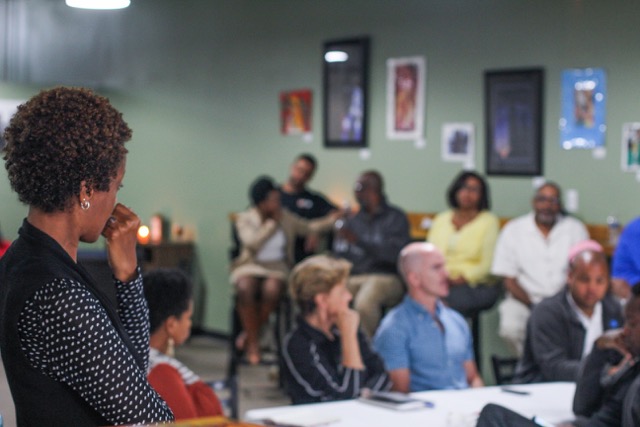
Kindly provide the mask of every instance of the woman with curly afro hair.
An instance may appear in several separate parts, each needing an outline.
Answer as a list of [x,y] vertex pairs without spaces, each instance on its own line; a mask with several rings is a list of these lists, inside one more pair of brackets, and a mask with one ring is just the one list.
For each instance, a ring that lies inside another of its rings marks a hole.
[[[57,87],[40,93],[18,108],[4,134],[6,142],[4,158],[10,184],[20,200],[28,206],[28,212],[16,240],[0,261],[0,350],[15,406],[18,425],[83,426],[134,424],[173,420],[173,414],[146,380],[149,351],[149,333],[148,312],[135,253],[136,234],[140,221],[134,212],[115,200],[124,176],[127,151],[123,144],[131,138],[131,132],[121,115],[106,99],[86,89]],[[109,291],[100,287],[85,269],[76,262],[79,242],[95,242],[101,235],[105,237],[109,262],[113,273],[117,304],[108,298]]]

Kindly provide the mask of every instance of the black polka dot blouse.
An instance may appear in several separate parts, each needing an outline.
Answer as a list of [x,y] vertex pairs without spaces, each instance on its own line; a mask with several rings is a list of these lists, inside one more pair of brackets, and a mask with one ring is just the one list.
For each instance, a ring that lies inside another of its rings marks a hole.
[[[69,386],[106,419],[115,424],[147,423],[173,420],[173,415],[165,403],[151,387],[146,379],[146,366],[142,369],[118,334],[102,305],[85,286],[70,279],[56,279],[35,292],[28,300],[20,315],[18,326],[21,347],[33,367],[54,379]],[[142,289],[142,279],[139,274],[134,281],[127,283],[116,281],[119,315],[132,343],[144,362],[148,364],[149,342],[148,310]]]

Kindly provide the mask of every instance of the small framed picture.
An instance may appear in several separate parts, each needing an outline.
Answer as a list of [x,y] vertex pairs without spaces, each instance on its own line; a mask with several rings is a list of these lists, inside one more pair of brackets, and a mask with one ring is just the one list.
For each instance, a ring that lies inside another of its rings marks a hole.
[[640,171],[640,122],[634,122],[632,123],[624,123],[622,129],[621,154],[622,152],[621,164],[622,170],[626,172],[635,172]]
[[311,132],[312,95],[312,91],[307,89],[293,91],[281,92],[280,96],[281,124],[281,133],[284,135],[299,135]]
[[443,161],[460,162],[468,163],[473,159],[475,151],[475,138],[474,125],[471,123],[444,123],[442,126],[442,136],[441,145],[442,157]]

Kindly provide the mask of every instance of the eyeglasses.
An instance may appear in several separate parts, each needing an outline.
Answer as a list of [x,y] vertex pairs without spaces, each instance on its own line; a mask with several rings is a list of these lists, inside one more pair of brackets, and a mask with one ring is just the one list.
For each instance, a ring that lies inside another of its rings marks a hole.
[[460,190],[464,190],[475,193],[480,193],[482,190],[482,188],[478,186],[470,185],[465,184],[460,187]]
[[541,195],[537,195],[536,197],[535,195],[534,201],[537,203],[549,203],[553,205],[557,205],[561,202],[560,201],[558,197],[550,197]]

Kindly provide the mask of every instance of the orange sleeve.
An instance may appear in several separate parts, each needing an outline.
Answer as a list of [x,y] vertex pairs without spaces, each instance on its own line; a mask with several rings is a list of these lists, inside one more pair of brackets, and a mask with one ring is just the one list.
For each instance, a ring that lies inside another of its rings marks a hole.
[[177,370],[168,364],[162,363],[153,368],[148,375],[148,380],[151,385],[165,401],[174,414],[176,420],[192,418],[196,418],[198,413],[185,383]]
[[212,389],[208,385],[201,381],[196,382],[187,386],[197,413],[198,417],[210,416],[223,415],[223,410],[220,401]]

